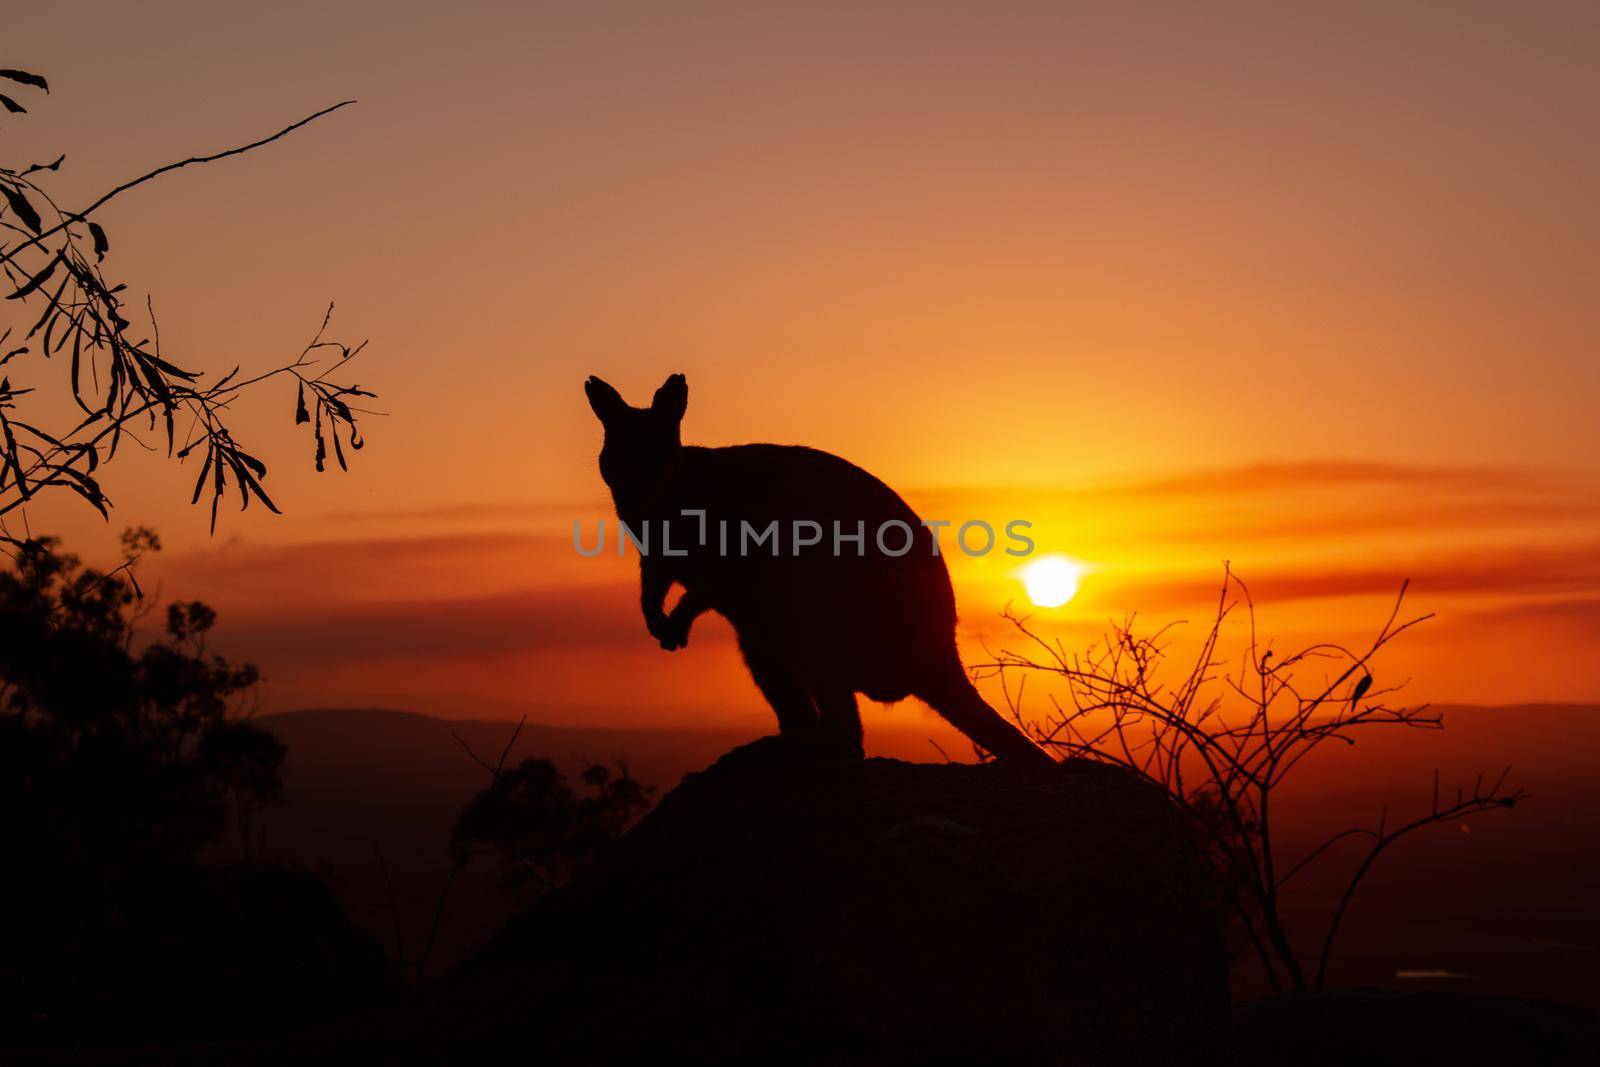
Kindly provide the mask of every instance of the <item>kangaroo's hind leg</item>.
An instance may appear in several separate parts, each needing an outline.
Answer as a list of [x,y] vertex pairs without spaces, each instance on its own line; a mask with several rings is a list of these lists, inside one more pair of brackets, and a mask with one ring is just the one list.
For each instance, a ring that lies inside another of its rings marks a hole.
[[864,756],[863,732],[856,695],[848,690],[831,690],[817,693],[816,703],[820,717],[820,735],[825,749],[831,754],[848,757],[860,758]]
[[815,704],[793,673],[758,655],[754,655],[746,648],[745,660],[757,687],[777,715],[780,735],[816,738],[818,732],[818,713]]
[[974,742],[1002,760],[1054,765],[1055,760],[1016,725],[987,704],[967,676],[953,647],[946,661],[925,681],[914,690],[914,694],[925,701],[939,714]]

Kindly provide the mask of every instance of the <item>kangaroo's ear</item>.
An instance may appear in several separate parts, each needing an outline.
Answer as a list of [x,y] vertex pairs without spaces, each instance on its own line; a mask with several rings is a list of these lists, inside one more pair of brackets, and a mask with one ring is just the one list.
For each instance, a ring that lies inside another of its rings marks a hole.
[[590,376],[585,382],[584,387],[591,407],[595,414],[603,424],[609,422],[627,408],[625,401],[613,387],[596,376]]
[[652,411],[666,416],[675,422],[681,420],[686,410],[687,402],[687,383],[684,374],[672,374],[655,393],[652,402]]

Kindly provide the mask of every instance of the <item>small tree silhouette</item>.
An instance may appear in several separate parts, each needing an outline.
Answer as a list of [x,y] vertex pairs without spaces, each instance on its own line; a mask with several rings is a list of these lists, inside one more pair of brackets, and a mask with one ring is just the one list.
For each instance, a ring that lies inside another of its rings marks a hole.
[[[1273,797],[1293,771],[1326,742],[1353,744],[1357,734],[1379,727],[1443,729],[1442,716],[1425,706],[1396,706],[1385,702],[1399,687],[1375,687],[1370,664],[1381,649],[1431,615],[1399,621],[1408,584],[1403,585],[1378,635],[1363,650],[1322,642],[1282,656],[1257,636],[1254,604],[1245,583],[1225,567],[1217,608],[1192,666],[1169,675],[1164,666],[1172,625],[1140,636],[1131,617],[1081,654],[1037,634],[1027,619],[1008,610],[1005,615],[1025,641],[1024,651],[1004,650],[978,670],[999,676],[1013,717],[1042,744],[1067,754],[1123,767],[1163,790],[1189,818],[1206,850],[1223,910],[1234,919],[1276,991],[1322,987],[1342,919],[1367,874],[1390,845],[1422,828],[1490,810],[1510,809],[1527,794],[1505,787],[1508,770],[1489,782],[1480,775],[1471,789],[1443,797],[1435,774],[1432,806],[1425,815],[1394,825],[1385,809],[1375,826],[1344,829],[1293,862],[1285,862],[1275,831]],[[1280,903],[1291,881],[1338,842],[1364,839],[1369,847],[1350,874],[1310,972],[1286,931]],[[1023,711],[1027,678],[1041,675],[1064,682],[1065,701],[1052,693],[1050,712],[1033,719]],[[1224,623],[1242,608],[1249,626],[1241,662],[1230,666],[1219,650]],[[1298,676],[1314,665],[1324,668],[1315,682]]]
[[[62,167],[64,155],[46,163],[0,165],[0,268],[7,284],[0,327],[0,543],[22,548],[28,538],[12,533],[5,519],[45,492],[71,492],[105,516],[110,503],[96,471],[115,456],[123,439],[144,431],[164,437],[168,455],[200,462],[192,500],[209,497],[213,531],[220,502],[232,485],[243,509],[254,499],[274,512],[279,510],[263,488],[267,466],[237,442],[228,426],[227,411],[246,391],[275,378],[295,383],[294,423],[312,423],[315,468],[323,471],[329,444],[341,468],[346,467],[345,447],[362,448],[355,405],[373,392],[329,380],[364,348],[327,339],[331,303],[316,334],[292,363],[244,376],[239,366],[208,381],[164,356],[152,302],[146,298],[149,337],[133,334],[123,284],[113,283],[101,272],[111,241],[94,213],[125,192],[172,171],[251,152],[353,102],[345,100],[248,144],[174,162],[116,186],[84,208],[66,209],[56,202],[42,182]],[[38,389],[14,386],[6,369],[40,371],[40,360],[58,360],[66,374],[62,389],[23,400]],[[46,79],[26,71],[0,69],[0,85],[12,82],[12,92],[50,91]],[[74,421],[46,428],[40,421],[64,394],[78,410]],[[27,111],[17,100],[0,92],[0,104],[13,116]],[[23,409],[42,399],[37,417]]]
[[275,735],[245,722],[232,720],[214,724],[200,739],[197,756],[231,806],[240,843],[242,863],[252,866],[257,846],[252,834],[252,817],[263,805],[283,803],[284,795],[282,778],[287,749]]
[[[450,839],[451,869],[432,901],[396,890],[381,846],[371,842],[389,897],[394,927],[392,963],[396,974],[413,990],[423,986],[445,920],[452,889],[474,858],[488,853],[499,856],[503,883],[518,903],[525,903],[570,879],[586,867],[646,809],[656,789],[638,783],[621,763],[616,770],[591,762],[580,776],[588,795],[577,794],[551,760],[530,757],[508,770],[505,764],[527,721],[524,715],[511,732],[497,760],[492,764],[477,754],[459,734],[451,734],[469,758],[489,775],[489,783],[459,815]],[[407,958],[399,911],[402,900],[425,907],[432,915],[415,964]]]
[[587,793],[576,792],[551,760],[533,757],[502,773],[461,814],[452,833],[451,848],[458,862],[479,851],[498,854],[505,885],[521,903],[547,892],[593,862],[601,849],[615,839],[647,805],[653,790],[638,783],[622,766],[615,772],[603,764],[591,764],[580,776]]

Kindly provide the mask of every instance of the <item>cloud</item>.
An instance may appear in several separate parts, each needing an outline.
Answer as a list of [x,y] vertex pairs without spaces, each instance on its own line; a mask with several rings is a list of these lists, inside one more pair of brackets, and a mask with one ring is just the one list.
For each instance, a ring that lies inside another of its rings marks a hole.
[[1590,641],[1600,636],[1600,596],[1584,597],[1521,601],[1496,607],[1455,614],[1450,621],[1454,625],[1475,628],[1530,627],[1551,628]]
[[1458,501],[1419,500],[1406,507],[1376,506],[1367,507],[1285,508],[1245,516],[1203,513],[1184,526],[1169,524],[1122,534],[1125,544],[1182,544],[1205,543],[1239,546],[1281,541],[1302,543],[1318,539],[1351,538],[1366,534],[1448,534],[1456,537],[1470,531],[1547,528],[1563,523],[1574,525],[1600,521],[1600,499],[1510,499],[1482,498]]
[[1054,549],[1129,563],[1163,545],[1179,553],[1201,546],[1227,557],[1268,545],[1318,549],[1336,557],[1351,539],[1393,543],[1398,537],[1421,541],[1497,532],[1530,540],[1557,526],[1588,527],[1600,535],[1600,487],[1542,472],[1490,467],[1447,467],[1338,461],[1254,465],[1070,489],[1038,487],[925,489],[907,496],[925,514],[943,517],[1027,518]]
[[909,490],[921,499],[952,500],[1001,497],[1010,499],[1051,498],[1078,500],[1102,498],[1167,498],[1198,495],[1209,496],[1382,487],[1480,492],[1488,490],[1544,491],[1561,488],[1563,483],[1549,472],[1509,467],[1432,465],[1350,460],[1322,459],[1287,462],[1265,462],[1100,482],[1067,488],[1048,486],[929,486]]
[[[1567,546],[1543,548],[1509,547],[1505,550],[1432,555],[1383,566],[1323,568],[1304,565],[1242,573],[1257,604],[1307,599],[1397,594],[1403,581],[1409,579],[1411,596],[1474,595],[1525,596],[1600,592],[1600,543],[1588,541]],[[1115,583],[1118,596],[1132,607],[1145,608],[1153,604],[1187,604],[1215,600],[1221,578],[1215,573],[1206,576],[1182,575],[1145,577]]]
[[1422,465],[1367,461],[1323,459],[1291,462],[1267,462],[1205,471],[1189,472],[1111,487],[1106,491],[1136,495],[1162,495],[1271,492],[1370,486],[1465,490],[1529,488],[1544,477],[1526,470],[1504,467]]
[[170,595],[201,598],[244,611],[307,609],[373,601],[400,601],[488,596],[521,587],[561,584],[590,573],[601,581],[605,565],[618,566],[619,560],[582,560],[572,549],[570,533],[495,532],[317,541],[286,544],[237,544],[155,558],[149,568]]
[[467,658],[539,649],[570,648],[647,640],[631,586],[588,586],[517,591],[494,596],[387,602],[327,607],[292,613],[246,614],[223,619],[218,631],[219,638],[255,658],[303,663],[348,660],[394,659],[401,660]]
[[[343,603],[324,601],[303,608],[226,611],[217,636],[228,646],[259,660],[311,665],[345,661],[467,660],[510,653],[632,647],[645,641],[632,582],[530,588],[486,595]],[[1427,599],[1450,595],[1520,597],[1593,595],[1593,599],[1508,607],[1476,616],[1485,626],[1537,613],[1548,620],[1565,611],[1574,625],[1590,627],[1600,604],[1600,545],[1588,544],[1567,549],[1455,556],[1418,565],[1337,570],[1289,568],[1244,575],[1258,605],[1312,599],[1397,594],[1403,580],[1411,577],[1411,602],[1421,610],[1438,606]],[[1219,573],[1128,578],[1106,582],[1094,601],[1148,612],[1176,605],[1209,604],[1217,598]]]
[[612,503],[604,494],[597,494],[590,498],[581,500],[529,502],[502,501],[498,502],[467,502],[419,507],[352,510],[326,512],[314,518],[336,523],[434,522],[512,520],[541,522],[548,521],[569,521],[573,519],[612,514]]

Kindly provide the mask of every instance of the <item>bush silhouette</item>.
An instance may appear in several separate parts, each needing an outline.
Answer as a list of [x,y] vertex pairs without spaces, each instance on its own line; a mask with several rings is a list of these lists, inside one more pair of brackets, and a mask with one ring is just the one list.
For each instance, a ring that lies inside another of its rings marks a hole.
[[[238,705],[259,680],[257,670],[206,651],[206,640],[216,614],[200,602],[171,604],[162,634],[143,638],[138,625],[146,613],[129,563],[109,573],[85,567],[53,538],[34,539],[0,575],[0,815],[10,872],[0,896],[5,906],[0,968],[20,984],[10,999],[34,1019],[77,1017],[74,1033],[158,995],[161,968],[184,969],[188,949],[218,953],[184,926],[221,912],[197,865],[203,850],[220,840],[231,819],[239,829],[248,861],[250,812],[281,797],[284,747],[276,738],[238,716]],[[123,546],[134,559],[160,547],[152,530],[125,533]],[[187,898],[208,903],[175,909],[172,901]]]
[[[1166,794],[1204,842],[1220,910],[1256,957],[1275,992],[1324,987],[1340,925],[1369,872],[1387,849],[1418,831],[1481,813],[1512,809],[1528,794],[1506,784],[1510,767],[1491,779],[1479,774],[1471,788],[1442,793],[1436,772],[1431,808],[1411,819],[1393,819],[1385,806],[1374,825],[1346,827],[1299,856],[1286,856],[1272,817],[1273,801],[1294,771],[1326,745],[1350,745],[1376,728],[1443,730],[1442,713],[1392,701],[1403,683],[1374,686],[1375,661],[1385,647],[1432,615],[1400,621],[1409,582],[1402,583],[1392,611],[1370,643],[1348,647],[1328,640],[1297,649],[1280,649],[1257,631],[1255,604],[1245,583],[1226,566],[1215,611],[1194,660],[1174,671],[1167,664],[1173,626],[1137,633],[1132,616],[1080,654],[1036,632],[1025,617],[1006,612],[1024,643],[979,668],[999,677],[1013,716],[1044,746],[1131,772]],[[1290,934],[1282,904],[1296,876],[1346,842],[1362,844],[1313,957]],[[1022,696],[1029,677],[1057,683],[1047,712],[1025,716]],[[1241,615],[1247,637],[1233,659],[1221,651],[1225,625]]]
[[619,836],[629,823],[648,806],[651,788],[641,785],[623,768],[616,772],[601,764],[590,765],[580,776],[587,793],[576,792],[552,761],[542,758],[529,758],[498,775],[491,786],[478,795],[461,814],[452,834],[452,853],[459,864],[479,851],[498,854],[505,883],[517,900],[525,902],[546,892],[593,862],[601,849]]

